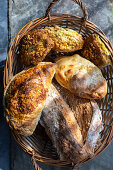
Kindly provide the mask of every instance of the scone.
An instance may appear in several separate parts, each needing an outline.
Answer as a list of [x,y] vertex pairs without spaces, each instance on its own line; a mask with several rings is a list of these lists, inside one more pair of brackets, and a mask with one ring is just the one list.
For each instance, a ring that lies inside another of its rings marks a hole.
[[76,54],[72,56],[67,56],[60,59],[56,62],[58,66],[57,71],[56,69],[55,77],[58,83],[62,86],[69,90],[76,95],[83,98],[94,99],[100,99],[104,97],[106,95],[107,91],[107,83],[105,79],[102,74],[100,69],[88,60],[81,57],[80,55]]
[[53,47],[54,45],[54,43],[50,37],[48,31],[47,31],[43,29],[33,29],[32,31],[27,34],[21,39],[19,47],[20,56],[21,62],[25,65],[29,66],[30,65],[36,65],[44,59],[47,54],[48,54]]
[[32,68],[30,68],[19,73],[14,76],[7,86],[4,93],[4,100],[3,98],[4,103],[6,118],[7,121],[12,129],[23,135],[32,135],[40,118],[42,110],[50,88],[51,82],[55,72],[56,66],[56,64],[44,62],[45,63],[40,63],[36,66]]
[[94,64],[100,68],[104,67],[110,64],[111,64],[110,55],[109,51],[108,50],[97,34],[91,34],[90,37],[87,38],[84,43],[83,49],[81,51],[81,56],[89,60],[94,63]]
[[83,41],[81,34],[78,33],[74,30],[68,28],[64,28],[57,26],[53,27],[46,27],[45,30],[47,30],[50,34],[50,36],[54,42],[54,47],[53,49],[58,52],[71,52],[82,49],[84,43],[84,39]]

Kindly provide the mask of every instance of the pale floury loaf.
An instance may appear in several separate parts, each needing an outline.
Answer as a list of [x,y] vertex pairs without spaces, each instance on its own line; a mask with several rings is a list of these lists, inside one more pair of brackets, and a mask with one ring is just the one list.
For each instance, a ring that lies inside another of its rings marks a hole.
[[[75,164],[79,163],[82,160],[90,156],[93,151],[92,149],[95,149],[95,146],[100,136],[100,134],[99,134],[102,129],[102,124],[101,113],[98,106],[96,105],[98,104],[93,101],[91,101],[90,104],[88,99],[85,99],[85,104],[91,105],[90,106],[89,111],[92,111],[90,119],[91,126],[90,124],[86,136],[82,136],[82,130],[86,128],[84,127],[80,127],[80,119],[81,115],[80,115],[78,119],[76,117],[76,107],[74,110],[66,103],[67,97],[64,99],[57,90],[52,84],[49,92],[48,97],[45,103],[40,122],[41,122],[42,126],[44,126],[47,133],[54,145],[61,160],[66,160]],[[94,123],[96,127],[98,130],[96,134],[95,132],[95,137],[92,136],[92,142],[90,142],[91,135],[93,134],[96,129],[92,130]],[[80,103],[76,106],[79,107],[84,107],[84,103],[81,103],[82,106],[80,106]],[[76,105],[78,101],[78,97],[75,101],[75,105]],[[98,118],[98,114],[95,113],[100,113]],[[92,102],[96,103],[92,105]],[[88,117],[88,113],[86,117],[87,119]],[[95,118],[95,114],[97,118],[96,120]],[[88,146],[89,144],[89,149],[87,150]],[[78,114],[83,114],[81,112]],[[85,138],[86,140],[83,139]]]

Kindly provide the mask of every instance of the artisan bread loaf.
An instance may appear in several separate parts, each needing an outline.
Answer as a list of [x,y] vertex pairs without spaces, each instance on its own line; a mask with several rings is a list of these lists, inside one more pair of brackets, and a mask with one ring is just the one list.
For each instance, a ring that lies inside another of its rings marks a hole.
[[102,115],[100,110],[97,104],[94,100],[91,101],[92,109],[93,113],[91,122],[89,128],[87,135],[86,141],[84,147],[83,145],[82,153],[86,154],[85,153],[87,152],[90,157],[93,156],[93,155],[95,151],[95,149],[99,149],[98,148],[101,144],[101,136],[100,134],[104,128],[103,125],[102,119]]
[[30,135],[33,133],[40,118],[41,112],[43,108],[45,100],[46,100],[48,94],[52,79],[54,75],[56,67],[56,64],[54,64],[50,62],[42,62],[44,63],[40,63],[36,66],[23,71],[15,75],[11,81],[10,81],[5,90],[4,95],[4,105],[5,109],[6,119],[9,124],[10,127],[18,133],[22,134],[23,135]]
[[89,60],[93,63],[100,68],[104,67],[111,64],[110,55],[110,54],[104,43],[103,43],[99,37],[100,36],[96,34],[92,34],[87,38],[86,38],[83,48],[81,51],[81,56]]
[[68,28],[64,28],[57,26],[53,27],[47,27],[44,29],[48,31],[50,35],[49,35],[52,40],[53,40],[54,44],[53,50],[59,52],[71,52],[82,49],[83,47],[84,41],[81,34],[78,33],[74,30]]
[[59,155],[61,160],[66,160],[77,163],[79,160],[81,155],[80,152],[83,145],[83,139],[80,128],[74,116],[74,114],[66,103],[61,96],[54,86],[52,85],[48,95],[48,97],[45,103],[44,108],[42,112],[41,121],[44,126],[47,133],[51,139],[54,145],[57,150],[58,154]]
[[102,74],[100,69],[92,63],[86,59],[83,58],[77,54],[76,54],[72,56],[66,56],[60,59],[56,62],[58,66],[58,68],[55,74],[55,77],[59,84],[69,90],[76,95],[83,98],[94,99],[100,99],[104,97],[106,95],[107,91],[107,83],[105,79]]
[[76,119],[79,126],[81,130],[81,133],[83,138],[83,142],[85,143],[87,135],[89,128],[92,118],[93,112],[91,102],[91,100],[89,99],[79,98],[81,97],[76,96],[68,90],[61,86],[56,82],[55,81],[54,85],[59,92],[60,94],[68,105],[71,110],[73,111],[75,119]]
[[30,31],[30,32],[23,36],[19,44],[19,50],[20,54],[19,57],[22,63],[27,66],[32,65],[36,65],[40,62],[44,60],[46,56],[51,50],[54,46],[54,43],[50,37],[49,33],[47,33],[49,32],[43,29],[34,29]]
[[[54,87],[52,84],[50,90],[42,112],[41,120],[40,121],[43,126],[44,126],[47,133],[54,145],[61,160],[66,160],[72,162],[76,164],[85,159],[89,156],[94,153],[95,146],[97,145],[97,142],[100,136],[100,133],[102,129],[102,117],[101,113],[97,104],[94,100],[84,99],[80,99],[70,92],[62,87],[58,85],[58,86],[54,84]],[[93,126],[95,127],[93,130]]]

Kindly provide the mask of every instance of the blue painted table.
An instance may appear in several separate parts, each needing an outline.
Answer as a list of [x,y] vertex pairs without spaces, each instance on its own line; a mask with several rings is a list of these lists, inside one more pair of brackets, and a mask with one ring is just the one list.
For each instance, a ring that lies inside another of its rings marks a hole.
[[[2,84],[4,61],[6,57],[8,44],[8,34],[7,17],[7,13],[9,18],[9,42],[11,42],[13,38],[20,29],[21,28],[28,22],[33,19],[37,17],[44,16],[47,7],[51,1],[52,0],[8,0],[10,1],[4,0],[0,0],[0,56],[0,93],[1,91],[0,98],[0,170],[10,170],[8,169],[15,170],[34,170],[34,168],[32,164],[30,158],[31,160],[30,156],[23,151],[20,146],[19,147],[11,135],[11,141],[10,139],[10,132],[5,120],[3,117],[2,98],[3,88]],[[113,4],[112,0],[83,0],[84,3],[87,8],[89,16],[89,20],[93,22],[101,28],[105,33],[111,42],[113,43]],[[82,165],[77,169],[82,170],[113,170],[113,143],[111,143],[111,145],[99,156],[93,160],[86,164]],[[72,14],[81,16],[82,14],[80,8],[76,5],[70,0],[62,0],[58,3],[57,3],[53,9],[53,12],[66,12]],[[70,169],[68,168],[59,168],[46,165],[39,163],[42,169],[45,170],[59,170]],[[8,3],[9,5],[9,11],[8,8]]]

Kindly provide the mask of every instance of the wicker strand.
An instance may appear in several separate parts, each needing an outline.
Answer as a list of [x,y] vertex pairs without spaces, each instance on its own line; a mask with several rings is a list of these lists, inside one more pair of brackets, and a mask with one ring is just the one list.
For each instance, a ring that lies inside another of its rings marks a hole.
[[75,164],[73,167],[73,170],[77,170],[78,168],[77,164],[76,166]]
[[51,17],[50,12],[53,6],[56,2],[61,1],[59,0],[53,0],[48,7],[46,11],[45,17],[46,17],[50,18],[48,19],[51,20]]
[[73,0],[74,2],[78,4],[81,8],[84,16],[83,18],[85,19],[83,19],[84,21],[88,20],[88,13],[85,6],[84,6],[83,2],[82,2],[79,0]]
[[33,149],[32,151],[32,156],[31,160],[35,168],[35,170],[42,170],[42,168],[40,168],[36,161],[35,157],[35,153]]

